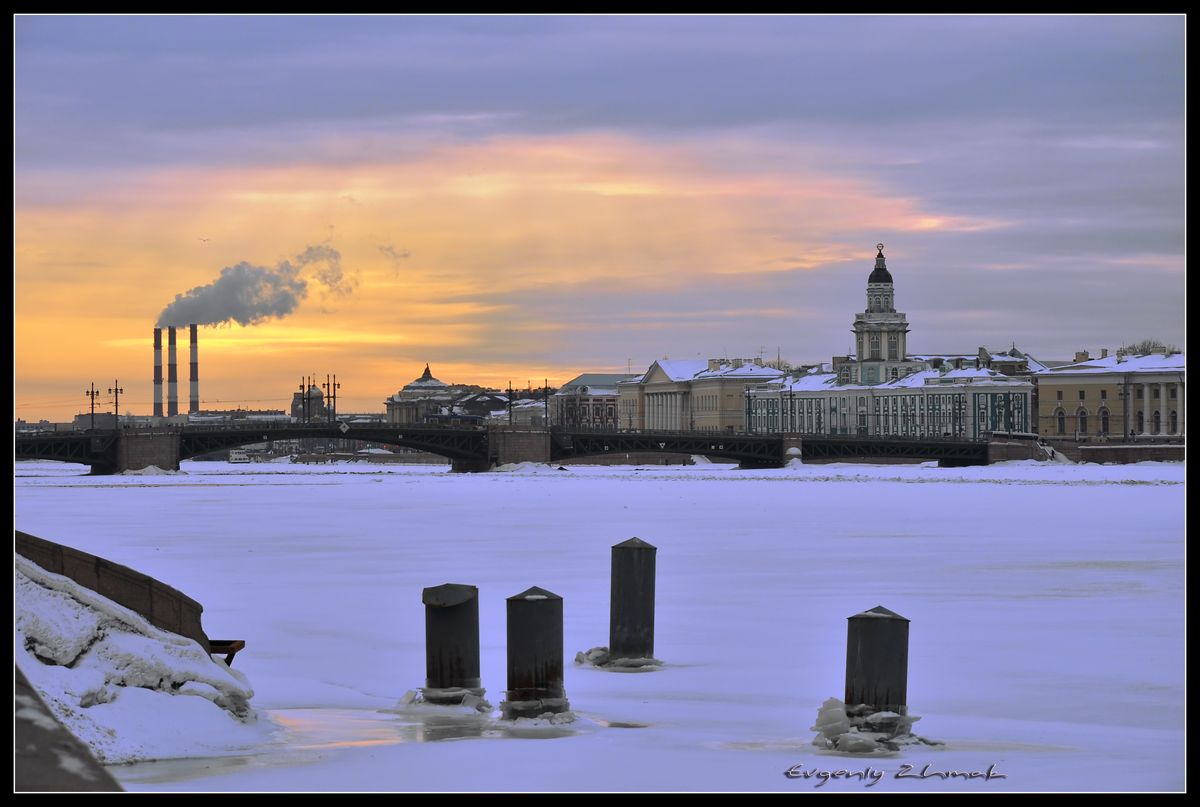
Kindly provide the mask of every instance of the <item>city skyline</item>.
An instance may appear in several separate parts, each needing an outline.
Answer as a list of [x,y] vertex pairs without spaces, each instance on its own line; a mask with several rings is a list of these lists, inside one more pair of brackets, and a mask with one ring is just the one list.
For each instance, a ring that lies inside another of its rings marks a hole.
[[459,17],[22,17],[16,18],[14,349],[17,417],[64,419],[87,408],[83,388],[121,380],[123,408],[150,413],[153,328],[176,296],[225,278],[273,295],[266,305],[200,331],[200,390],[206,408],[286,408],[300,375],[338,373],[341,409],[373,412],[428,364],[443,381],[491,386],[560,384],[582,372],[640,372],[657,358],[766,357],[813,363],[846,352],[879,240],[897,284],[896,304],[914,322],[909,351],[931,353],[1017,346],[1046,361],[1151,338],[1184,345],[1183,17]]

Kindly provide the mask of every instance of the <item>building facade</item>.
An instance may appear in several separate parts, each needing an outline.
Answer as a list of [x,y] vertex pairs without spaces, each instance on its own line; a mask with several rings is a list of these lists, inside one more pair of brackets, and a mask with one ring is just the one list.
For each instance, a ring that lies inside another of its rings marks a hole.
[[[1030,433],[1033,427],[1033,384],[1029,377],[1030,360],[1018,351],[993,354],[981,348],[978,355],[907,355],[907,316],[895,310],[893,283],[880,243],[874,268],[867,281],[866,310],[855,317],[854,327],[857,355],[833,357],[832,372],[792,375],[750,388],[745,395],[746,419],[750,431],[760,432],[885,437],[984,439],[994,433]],[[1011,375],[990,368],[995,365],[1011,371]]]
[[618,411],[620,428],[634,430],[740,432],[746,429],[745,390],[750,386],[781,378],[783,371],[764,365],[761,359],[663,360],[653,363],[643,375],[618,383]]
[[1039,394],[1038,420],[1042,436],[1080,441],[1105,440],[1147,440],[1185,436],[1185,354],[1128,355],[1120,351],[1110,357],[1105,350],[1100,358],[1091,359],[1086,352],[1078,355],[1075,363],[1043,370],[1036,375]]
[[757,432],[884,437],[983,439],[994,433],[1030,433],[1032,383],[983,369],[924,370],[878,385],[839,385],[837,374],[818,374],[796,378],[792,377],[751,389],[747,397],[750,431]]
[[618,384],[635,379],[640,376],[621,374],[584,373],[563,385],[551,398],[551,424],[568,429],[618,430],[621,426],[618,408]]
[[441,414],[449,410],[455,396],[459,392],[447,384],[432,376],[428,363],[422,375],[405,385],[394,395],[385,400],[388,423],[397,425],[425,423],[427,417]]

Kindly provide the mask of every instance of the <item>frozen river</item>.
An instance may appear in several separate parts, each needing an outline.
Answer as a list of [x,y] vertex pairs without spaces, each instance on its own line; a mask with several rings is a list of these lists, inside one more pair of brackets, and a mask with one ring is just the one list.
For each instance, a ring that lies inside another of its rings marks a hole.
[[[20,462],[15,467],[16,527],[144,571],[202,602],[208,636],[247,640],[234,665],[252,682],[264,740],[226,756],[113,766],[113,773],[129,790],[505,790],[862,790],[871,782],[784,777],[784,771],[882,770],[871,791],[1014,790],[1090,791],[1183,789],[1184,781],[1184,467],[1179,464],[1100,466],[1010,464],[981,468],[827,465],[747,472],[730,466],[525,468],[488,474],[454,475],[439,467],[186,464],[178,475],[87,477],[79,466]],[[580,720],[564,729],[523,735],[488,719],[389,713],[403,694],[425,683],[422,588],[448,581],[479,586],[483,683],[495,704],[505,688],[505,598],[536,584],[564,597],[567,695]],[[881,604],[912,620],[908,700],[918,734],[946,742],[943,748],[910,747],[893,757],[864,759],[816,752],[809,729],[823,700],[843,695],[847,616]],[[656,654],[668,667],[652,674],[615,674],[570,665],[575,652],[607,643],[610,546],[634,535],[658,546]],[[895,778],[905,765],[937,771],[993,770],[1007,777],[984,780]]]

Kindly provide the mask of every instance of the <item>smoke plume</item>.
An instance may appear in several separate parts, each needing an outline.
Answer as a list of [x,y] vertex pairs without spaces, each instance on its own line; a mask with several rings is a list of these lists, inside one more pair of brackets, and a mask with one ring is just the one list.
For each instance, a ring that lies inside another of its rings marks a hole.
[[162,311],[158,320],[158,327],[181,326],[189,324],[210,325],[235,322],[245,326],[290,315],[308,295],[309,281],[304,274],[336,296],[347,296],[353,289],[355,282],[346,277],[340,263],[340,252],[327,245],[309,246],[290,261],[283,261],[273,268],[242,262],[222,269],[218,278],[212,282],[180,294]]

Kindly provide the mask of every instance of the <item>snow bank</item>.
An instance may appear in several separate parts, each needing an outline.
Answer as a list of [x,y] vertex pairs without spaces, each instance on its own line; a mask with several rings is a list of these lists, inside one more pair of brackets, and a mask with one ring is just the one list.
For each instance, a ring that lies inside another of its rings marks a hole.
[[491,470],[498,472],[513,473],[527,475],[531,474],[554,473],[567,469],[552,464],[531,462],[522,462],[518,463],[509,463],[496,466]]
[[244,675],[211,658],[193,640],[158,629],[136,613],[60,575],[51,573],[21,556],[15,556],[14,658],[56,717],[105,764],[175,757],[220,755],[242,751],[267,741],[272,728],[259,723],[248,702],[254,693]]
[[155,465],[151,465],[140,469],[135,470],[129,469],[120,472],[120,475],[129,476],[175,475],[181,473],[181,471],[163,469]]

